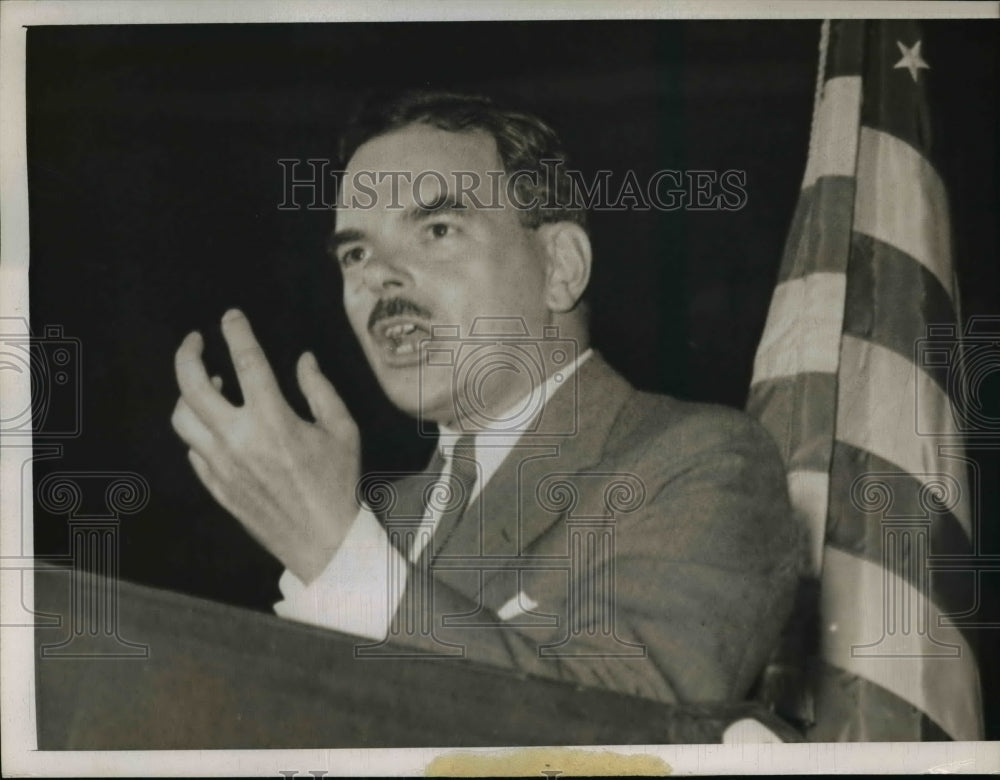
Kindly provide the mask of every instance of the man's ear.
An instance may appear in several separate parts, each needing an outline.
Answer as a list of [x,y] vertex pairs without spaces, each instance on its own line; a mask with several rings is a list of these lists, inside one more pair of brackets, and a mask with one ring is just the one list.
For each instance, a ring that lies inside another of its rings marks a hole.
[[565,313],[573,309],[581,297],[589,281],[592,261],[592,250],[589,238],[585,230],[575,222],[564,221],[544,224],[539,229],[547,257],[545,303],[550,312]]

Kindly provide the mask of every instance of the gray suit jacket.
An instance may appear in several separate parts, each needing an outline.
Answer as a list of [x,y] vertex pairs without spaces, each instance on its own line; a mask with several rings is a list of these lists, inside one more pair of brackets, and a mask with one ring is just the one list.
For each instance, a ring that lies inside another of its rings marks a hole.
[[[742,699],[765,663],[791,607],[801,542],[787,502],[784,472],[776,448],[765,431],[742,412],[636,391],[596,353],[546,403],[537,429],[523,436],[449,535],[436,535],[421,561],[409,566],[407,589],[387,643],[359,649],[361,655],[390,652],[478,660],[530,675],[552,677],[671,702],[704,702]],[[433,476],[424,472],[398,482],[397,502],[382,516],[391,534],[422,513],[422,504],[412,503]]]

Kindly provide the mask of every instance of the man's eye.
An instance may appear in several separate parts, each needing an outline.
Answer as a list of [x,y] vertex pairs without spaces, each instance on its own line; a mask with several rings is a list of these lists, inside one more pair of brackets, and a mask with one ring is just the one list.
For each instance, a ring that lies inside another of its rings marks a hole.
[[434,238],[443,238],[452,232],[451,225],[444,223],[434,223],[429,226],[429,229]]
[[340,257],[340,264],[345,267],[355,264],[364,260],[366,256],[366,251],[364,247],[354,247],[342,253]]

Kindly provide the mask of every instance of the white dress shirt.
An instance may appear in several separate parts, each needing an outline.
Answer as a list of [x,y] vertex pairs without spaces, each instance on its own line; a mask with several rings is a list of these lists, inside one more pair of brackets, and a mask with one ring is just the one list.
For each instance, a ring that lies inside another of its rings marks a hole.
[[[378,641],[387,638],[390,623],[406,588],[406,567],[400,566],[401,554],[389,541],[386,531],[367,505],[363,503],[341,545],[323,572],[308,586],[286,569],[278,584],[284,599],[274,605],[275,612],[282,617],[333,629]],[[475,438],[478,475],[469,500],[473,500],[493,475],[521,436],[481,435]],[[449,479],[452,464],[451,448],[462,434],[441,426],[438,445],[445,459],[441,480]],[[563,382],[591,356],[593,350],[587,349],[561,373]],[[411,562],[417,561],[426,543],[427,536],[418,534],[410,556]],[[545,384],[543,398],[548,399],[559,387],[551,376]],[[440,512],[430,508],[424,519],[434,527],[440,518]],[[403,572],[403,577],[394,580],[395,584],[390,586],[388,574],[390,570]]]

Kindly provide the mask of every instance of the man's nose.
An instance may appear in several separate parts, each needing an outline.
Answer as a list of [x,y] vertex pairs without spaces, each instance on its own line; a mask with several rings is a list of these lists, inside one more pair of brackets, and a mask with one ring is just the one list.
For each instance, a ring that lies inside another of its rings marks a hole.
[[410,285],[412,279],[398,253],[382,252],[374,253],[363,266],[363,281],[365,285],[372,293],[380,296],[387,290],[397,288],[404,288]]

